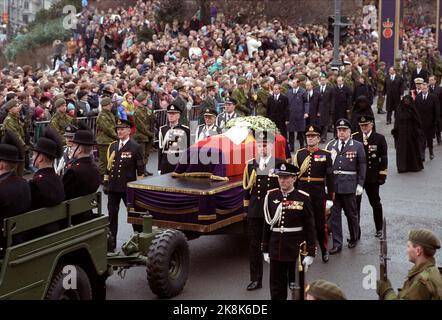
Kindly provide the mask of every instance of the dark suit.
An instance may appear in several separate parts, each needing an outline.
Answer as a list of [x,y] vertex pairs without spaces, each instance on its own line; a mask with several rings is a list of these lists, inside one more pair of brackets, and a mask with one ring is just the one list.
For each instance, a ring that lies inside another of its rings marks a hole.
[[318,115],[319,111],[319,94],[317,91],[313,90],[311,92],[307,91],[306,90],[304,100],[306,103],[309,116],[306,120],[306,125],[318,125],[319,119]]
[[352,100],[352,95],[351,91],[347,86],[343,85],[340,89],[338,85],[334,89],[334,116],[333,123],[336,123],[337,120],[343,118],[348,119],[349,117],[347,110],[351,110]]
[[417,69],[415,69],[412,74],[411,79],[410,86],[410,90],[415,90],[416,88],[416,86],[414,80],[417,78],[421,78],[425,81],[423,82],[428,82],[428,79],[429,75],[427,71],[423,69],[422,68],[418,74]]
[[433,153],[433,139],[435,135],[438,124],[440,119],[439,110],[439,103],[438,98],[435,94],[428,93],[426,98],[424,101],[424,95],[422,91],[416,98],[415,103],[416,108],[422,122],[422,129],[424,133],[425,137],[424,142],[421,147],[421,156],[423,160],[425,157],[425,148],[428,147],[431,155]]
[[[379,193],[380,185],[384,184],[387,176],[388,158],[388,151],[385,137],[381,134],[372,131],[366,142],[362,133],[360,132],[354,134],[352,138],[362,143],[363,143],[367,160],[367,167],[364,188],[369,200],[369,202],[373,210],[373,215],[376,231],[381,231],[383,222],[383,210]],[[360,221],[360,208],[362,196],[357,196],[358,217]]]
[[335,197],[333,206],[331,210],[331,223],[333,238],[333,247],[342,248],[343,237],[342,232],[342,220],[341,213],[343,208],[348,221],[350,236],[350,241],[354,242],[358,240],[360,236],[359,231],[356,197],[355,193],[358,185],[364,186],[366,171],[366,157],[363,145],[359,142],[352,139],[349,139],[340,152],[341,140],[335,139],[328,144],[326,149],[331,152],[332,156],[334,173],[334,187]]
[[267,102],[267,117],[275,123],[281,134],[285,137],[287,136],[287,130],[286,121],[289,121],[290,113],[288,102],[288,98],[284,95],[280,94],[279,93],[278,100],[275,100],[275,95],[270,95]]
[[[16,176],[18,175],[14,171],[0,175],[0,221],[3,226],[3,220],[9,217],[24,213],[30,210],[31,206],[31,194],[29,184],[23,178]],[[4,257],[4,247],[6,244],[2,233],[0,236],[0,257]]]
[[442,87],[438,86],[433,86],[435,87],[429,86],[429,92],[433,94],[438,98],[439,106],[439,114],[440,116],[438,124],[436,130],[436,134],[437,142],[440,144],[442,141],[441,137],[442,125]]
[[320,85],[316,90],[319,95],[319,113],[320,115],[318,120],[318,124],[322,131],[322,140],[325,141],[327,137],[328,128],[333,118],[334,110],[334,89],[330,85],[326,85],[324,90],[322,93]]
[[118,215],[121,199],[126,206],[126,197],[127,183],[133,181],[137,180],[137,176],[144,176],[145,172],[143,157],[143,152],[141,146],[132,139],[129,139],[120,151],[119,146],[120,141],[116,141],[111,144],[108,151],[109,155],[115,154],[110,170],[107,170],[108,180],[108,209],[110,224],[110,228],[113,238],[113,249],[116,245],[118,226]]
[[306,241],[307,256],[315,257],[315,251],[316,240],[315,231],[315,224],[313,216],[313,209],[310,197],[304,192],[295,189],[286,195],[283,194],[280,189],[276,189],[268,193],[267,198],[267,210],[270,220],[274,217],[278,207],[282,205],[281,218],[272,226],[266,223],[263,230],[262,251],[269,254],[270,260],[270,291],[272,300],[287,300],[287,289],[289,282],[295,281],[293,276],[299,253],[299,247],[302,242]]
[[391,75],[387,75],[385,79],[385,83],[384,90],[383,94],[387,96],[386,102],[387,114],[387,123],[391,123],[393,113],[399,105],[401,97],[404,93],[405,85],[403,78],[396,74],[393,82],[391,79]]
[[[66,170],[63,176],[63,181],[65,193],[65,199],[67,200],[87,195],[96,192],[99,188],[101,179],[98,168],[93,161],[91,157],[82,157],[84,158],[77,159],[73,161],[66,166]],[[91,210],[84,213],[84,214],[74,217],[73,222],[75,224],[85,221],[93,217]]]
[[[318,148],[312,152],[307,149],[302,149],[298,150],[294,158],[294,164],[302,169],[298,177],[298,189],[305,191],[310,195],[312,202],[314,214],[316,230],[316,235],[323,255],[327,250],[328,237],[327,226],[325,219],[325,206],[326,200],[333,200],[334,187],[333,184],[333,169],[331,155],[329,151]],[[327,195],[325,192],[325,188],[327,185]]]
[[253,172],[256,172],[256,178],[255,183],[252,184],[250,189],[245,190],[244,205],[245,210],[247,213],[247,220],[249,243],[250,280],[261,282],[262,280],[263,266],[263,260],[261,248],[262,236],[264,221],[263,209],[265,196],[269,190],[280,187],[279,185],[277,177],[269,175],[270,170],[275,168],[275,166],[284,161],[270,157],[267,166],[264,170],[260,170],[259,166],[260,160],[253,159],[249,161],[244,172],[245,177],[245,181],[249,182]]

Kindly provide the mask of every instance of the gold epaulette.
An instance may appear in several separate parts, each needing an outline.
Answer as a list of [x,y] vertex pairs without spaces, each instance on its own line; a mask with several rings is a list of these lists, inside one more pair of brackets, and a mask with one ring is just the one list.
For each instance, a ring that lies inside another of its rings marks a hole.
[[331,151],[324,149],[319,149],[321,150],[331,154]]
[[351,135],[352,137],[360,133],[358,132],[353,133]]

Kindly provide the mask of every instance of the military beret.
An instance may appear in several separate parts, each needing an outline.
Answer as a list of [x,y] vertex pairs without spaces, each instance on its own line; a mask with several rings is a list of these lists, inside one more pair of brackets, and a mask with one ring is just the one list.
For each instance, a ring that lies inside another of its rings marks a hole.
[[138,94],[136,98],[136,100],[140,102],[144,101],[147,97],[147,95],[143,92],[142,92]]
[[349,120],[342,118],[343,119],[339,119],[336,123],[335,127],[338,129],[339,128],[344,128],[351,129],[351,122],[350,124]]
[[411,230],[409,233],[409,241],[417,245],[419,245],[427,248],[437,250],[435,249],[440,249],[440,242],[439,240],[433,232],[427,229],[414,229],[416,230]]
[[111,98],[109,97],[103,97],[101,100],[101,105],[104,106],[110,105],[112,102]]
[[315,280],[306,287],[306,293],[314,297],[318,300],[347,300],[344,294],[340,288],[335,284],[331,282],[324,280]]
[[286,75],[282,75],[279,77],[279,81],[282,82],[288,80],[288,76]]
[[247,82],[247,80],[245,78],[241,77],[239,79],[238,77],[237,84],[238,84],[240,85],[248,83]]
[[384,66],[387,64],[385,62],[381,61],[379,64],[379,66]]
[[298,79],[300,80],[298,81],[306,81],[307,79],[308,78],[304,75],[300,75]]
[[263,78],[265,79],[261,80],[260,84],[263,85],[267,84],[270,80],[269,78]]
[[55,102],[54,107],[57,108],[63,105],[66,105],[66,100],[61,98],[59,100],[58,98]]
[[10,110],[12,108],[17,106],[18,104],[18,100],[16,99],[11,99],[13,100],[9,100],[6,104],[5,106],[6,110]]

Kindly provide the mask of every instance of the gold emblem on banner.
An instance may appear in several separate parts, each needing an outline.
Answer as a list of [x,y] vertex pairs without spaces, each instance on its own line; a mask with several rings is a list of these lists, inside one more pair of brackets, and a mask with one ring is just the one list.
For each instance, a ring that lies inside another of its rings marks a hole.
[[391,19],[387,18],[387,21],[383,22],[382,24],[384,29],[382,33],[385,39],[390,39],[393,35],[393,29],[394,23],[389,20]]

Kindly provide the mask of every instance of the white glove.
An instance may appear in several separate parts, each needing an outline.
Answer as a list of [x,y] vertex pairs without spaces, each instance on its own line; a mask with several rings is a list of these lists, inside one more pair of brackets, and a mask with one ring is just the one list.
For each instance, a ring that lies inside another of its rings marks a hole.
[[161,170],[158,170],[158,175],[161,175]]
[[313,263],[314,257],[308,256],[307,256],[303,259],[304,271],[305,272],[307,272],[310,265]]
[[333,205],[333,201],[331,200],[327,200],[326,203],[326,207],[327,211],[329,208],[330,210]]
[[357,185],[356,191],[355,195],[356,193],[356,196],[359,196],[363,194],[363,190],[364,190],[362,186],[361,185]]
[[267,253],[263,253],[263,258],[266,263],[270,263],[270,261],[269,254]]

